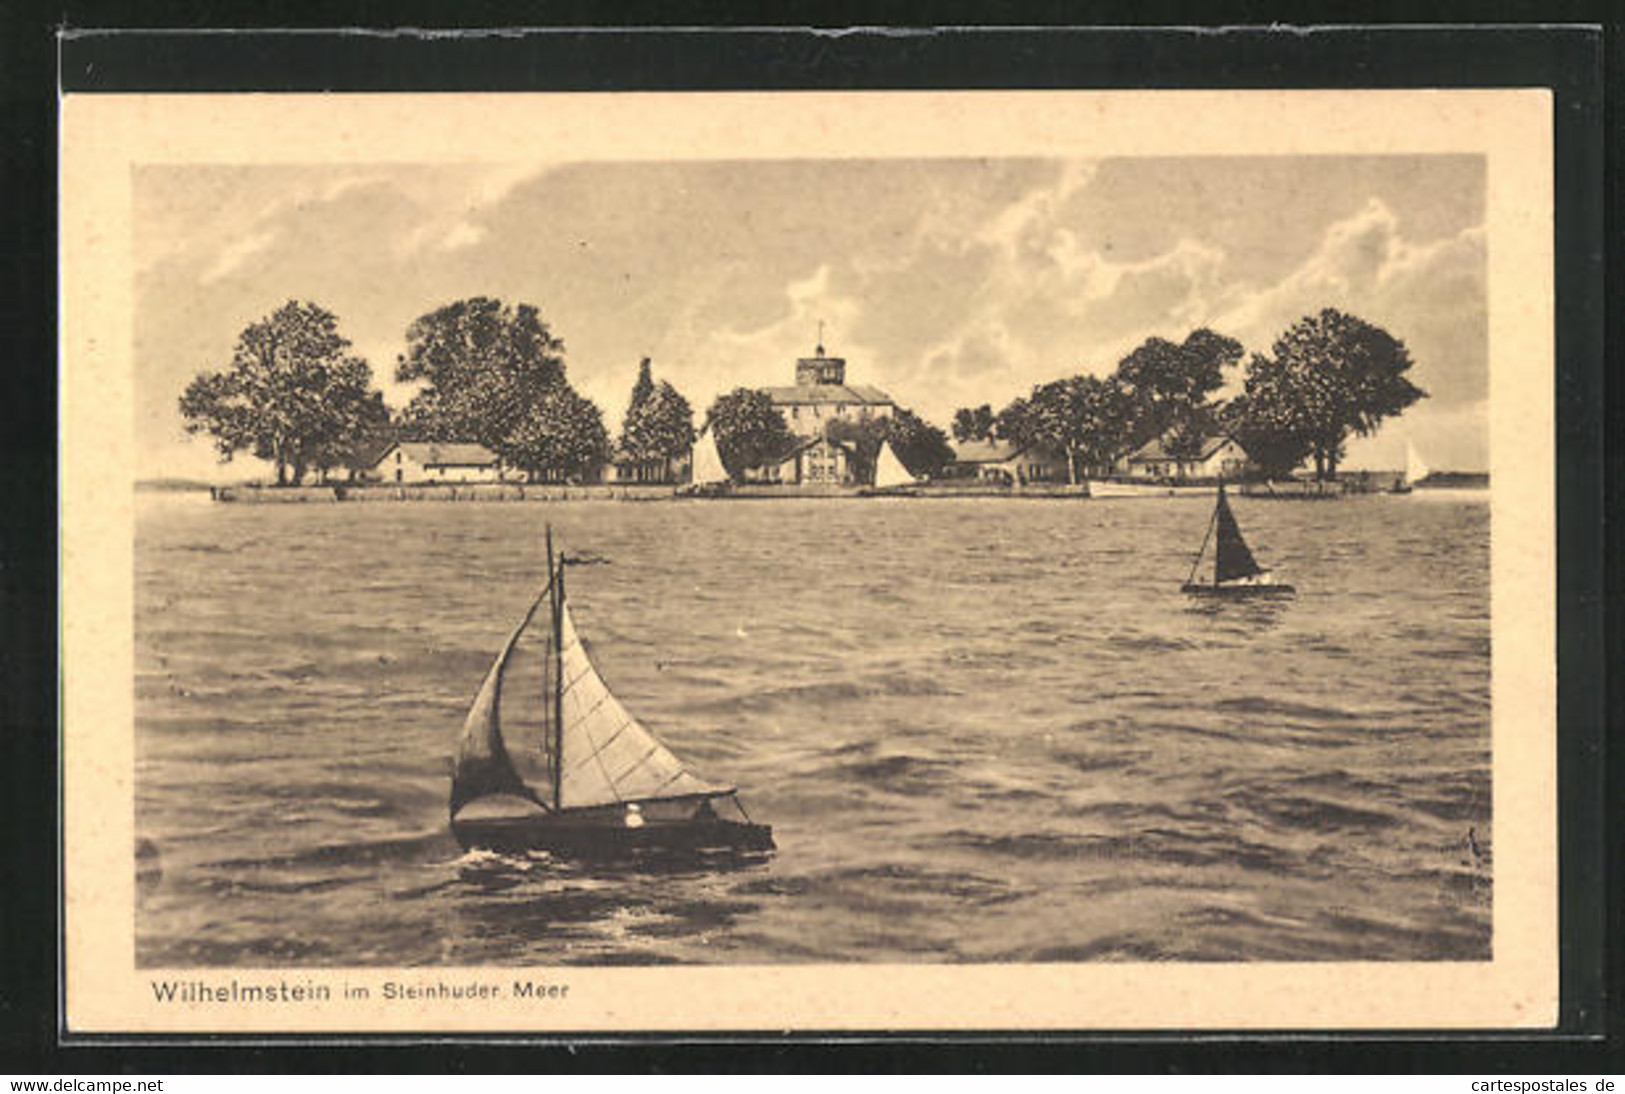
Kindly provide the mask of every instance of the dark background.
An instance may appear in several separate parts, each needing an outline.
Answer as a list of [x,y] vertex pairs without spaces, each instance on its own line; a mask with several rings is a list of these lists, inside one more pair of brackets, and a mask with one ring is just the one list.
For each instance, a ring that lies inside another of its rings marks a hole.
[[[193,3],[8,6],[0,40],[5,196],[0,205],[0,402],[8,416],[0,435],[0,626],[0,803],[6,844],[0,910],[0,1073],[418,1070],[1304,1071],[1603,1072],[1625,1070],[1622,1048],[1621,794],[1620,693],[1606,670],[1625,680],[1620,614],[1622,456],[1619,204],[1618,132],[1625,7],[1599,3],[1394,4],[1120,3],[1000,5],[994,15],[1025,30],[957,28],[990,15],[967,4],[726,10],[706,3],[603,4]],[[721,90],[725,89],[1548,86],[1555,92],[1557,285],[1562,1023],[1559,1032],[1246,1035],[975,1035],[844,1038],[763,1032],[690,1044],[633,1036],[589,1043],[432,1045],[400,1038],[348,1038],[344,1047],[273,1037],[255,1041],[84,1038],[65,1045],[59,1027],[57,788],[55,129],[58,76],[66,91]],[[596,27],[592,30],[438,36],[385,30],[315,33],[268,28]],[[625,30],[652,21],[758,27],[713,32]],[[915,30],[817,33],[854,24]],[[1068,27],[1083,18],[1136,31]]]

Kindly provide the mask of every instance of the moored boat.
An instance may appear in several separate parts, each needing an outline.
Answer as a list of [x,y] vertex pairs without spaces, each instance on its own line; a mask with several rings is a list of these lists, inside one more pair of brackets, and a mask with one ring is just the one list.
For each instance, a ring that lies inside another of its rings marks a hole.
[[1088,493],[1090,498],[1136,498],[1159,497],[1212,496],[1218,491],[1215,483],[1161,483],[1149,481],[1139,482],[1116,479],[1091,479],[1088,483]]
[[716,497],[728,492],[731,487],[731,479],[722,461],[713,430],[707,426],[698,436],[692,449],[690,484],[678,492],[684,495],[700,497]]
[[885,441],[877,454],[873,486],[859,489],[860,496],[899,496],[908,497],[917,496],[918,481],[896,455],[889,441]]
[[[702,779],[630,714],[604,683],[575,627],[565,595],[565,570],[570,561],[553,555],[549,536],[549,580],[495,659],[468,714],[456,750],[449,805],[452,831],[461,846],[508,852],[540,850],[566,858],[609,859],[680,856],[761,856],[775,849],[770,827],[750,821],[734,787]],[[522,775],[504,734],[504,722],[528,729],[539,739],[540,791]],[[540,689],[504,695],[510,672],[526,656],[539,664]]]

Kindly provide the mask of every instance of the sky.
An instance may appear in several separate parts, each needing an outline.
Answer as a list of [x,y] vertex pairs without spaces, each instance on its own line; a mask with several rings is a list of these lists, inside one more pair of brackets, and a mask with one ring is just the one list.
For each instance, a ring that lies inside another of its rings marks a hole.
[[1477,156],[740,161],[401,166],[141,166],[135,173],[137,476],[233,480],[265,473],[245,455],[222,467],[207,439],[185,435],[176,402],[193,375],[227,367],[239,332],[293,298],[330,309],[395,407],[412,394],[393,377],[412,319],[460,298],[478,295],[534,304],[564,346],[568,376],[616,429],[643,356],[702,413],[716,395],[734,387],[792,383],[795,357],[811,354],[822,321],[826,350],[848,360],[847,381],[881,387],[899,403],[946,428],[957,406],[1006,403],[1038,383],[1077,373],[1105,374],[1146,337],[1176,340],[1205,325],[1263,353],[1294,320],[1330,306],[1361,316],[1406,342],[1428,399],[1349,448],[1348,467],[1400,468],[1408,440],[1434,469],[1482,470],[1489,465],[1484,162]]

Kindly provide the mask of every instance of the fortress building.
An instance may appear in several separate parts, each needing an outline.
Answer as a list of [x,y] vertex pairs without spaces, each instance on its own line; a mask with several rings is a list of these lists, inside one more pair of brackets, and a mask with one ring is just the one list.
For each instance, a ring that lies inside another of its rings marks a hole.
[[803,437],[822,437],[825,425],[832,420],[842,419],[859,422],[890,416],[896,408],[891,397],[877,388],[867,385],[847,385],[846,380],[846,362],[844,358],[826,356],[824,346],[819,343],[813,356],[796,360],[795,384],[791,386],[769,387],[763,389],[783,415],[791,431]]

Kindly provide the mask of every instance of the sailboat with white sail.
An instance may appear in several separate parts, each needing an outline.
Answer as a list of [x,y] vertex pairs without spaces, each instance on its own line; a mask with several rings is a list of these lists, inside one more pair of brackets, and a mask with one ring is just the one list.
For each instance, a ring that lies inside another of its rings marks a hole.
[[[452,832],[463,847],[510,851],[544,851],[567,858],[614,859],[666,856],[762,855],[775,849],[770,827],[750,821],[733,787],[701,778],[624,708],[599,675],[573,622],[565,592],[565,571],[574,561],[554,555],[548,534],[549,579],[499,653],[472,704],[456,747],[449,804]],[[527,780],[514,757],[522,735],[532,737],[541,777]],[[521,676],[519,665],[540,668],[540,688],[509,689]]]
[[1408,494],[1420,483],[1429,477],[1431,470],[1423,460],[1413,442],[1407,440],[1406,464],[1403,481],[1395,486],[1395,493]]
[[918,479],[909,472],[895,452],[889,440],[882,444],[876,458],[873,486],[859,491],[864,496],[914,496],[917,492],[912,488],[918,485]]
[[[1202,544],[1182,591],[1189,594],[1204,596],[1287,596],[1296,593],[1293,586],[1276,581],[1271,571],[1259,565],[1244,538],[1229,504],[1224,484],[1219,482],[1215,508]],[[1199,580],[1197,574],[1211,542],[1213,546],[1212,581]]]
[[690,484],[685,492],[696,496],[714,496],[724,492],[731,486],[731,479],[723,463],[713,430],[708,425],[696,439],[692,452]]

